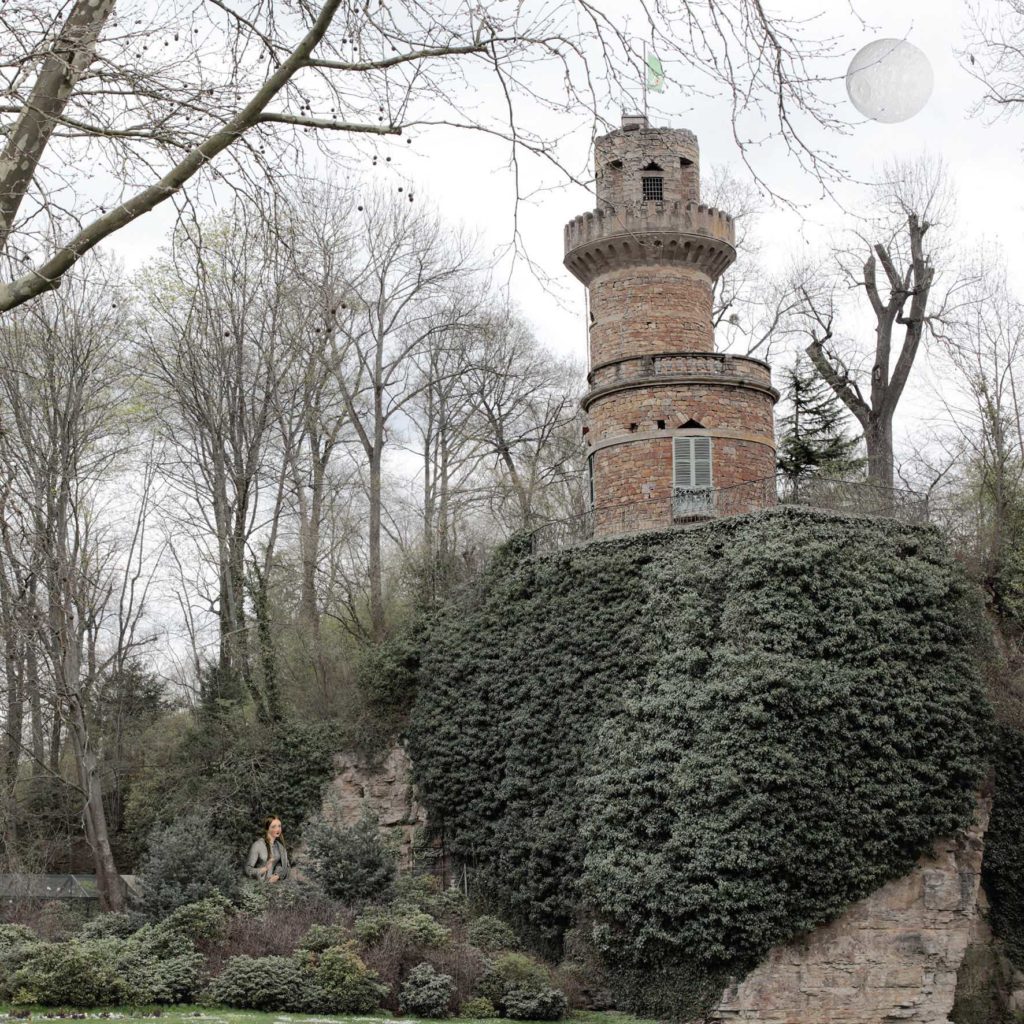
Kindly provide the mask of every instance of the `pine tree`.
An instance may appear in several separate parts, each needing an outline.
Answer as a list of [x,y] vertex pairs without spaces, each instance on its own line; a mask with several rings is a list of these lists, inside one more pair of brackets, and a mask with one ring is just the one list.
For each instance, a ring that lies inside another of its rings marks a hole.
[[792,367],[783,372],[783,393],[792,410],[781,421],[782,432],[777,459],[779,470],[793,485],[794,494],[798,493],[800,482],[816,475],[825,475],[835,478],[848,477],[859,472],[865,461],[856,455],[860,441],[846,432],[844,409],[834,392],[801,353]]

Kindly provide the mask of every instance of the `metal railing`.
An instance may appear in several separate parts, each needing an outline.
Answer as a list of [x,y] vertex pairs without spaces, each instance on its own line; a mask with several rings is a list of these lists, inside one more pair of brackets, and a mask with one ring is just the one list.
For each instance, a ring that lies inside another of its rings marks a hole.
[[874,517],[892,518],[911,523],[925,523],[929,519],[927,497],[908,489],[891,487],[871,482],[820,478],[793,482],[780,474],[721,488],[676,488],[667,506],[664,499],[600,506],[580,515],[543,524],[531,533],[534,552],[555,550],[611,536],[690,525],[721,517],[748,514],[784,505]]

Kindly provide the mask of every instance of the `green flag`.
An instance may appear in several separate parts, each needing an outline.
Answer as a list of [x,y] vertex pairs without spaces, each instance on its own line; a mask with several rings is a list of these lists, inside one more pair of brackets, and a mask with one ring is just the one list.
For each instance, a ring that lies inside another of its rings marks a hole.
[[646,89],[650,92],[663,92],[665,85],[665,73],[660,59],[655,54],[649,54],[646,59],[646,67],[647,71],[646,80]]

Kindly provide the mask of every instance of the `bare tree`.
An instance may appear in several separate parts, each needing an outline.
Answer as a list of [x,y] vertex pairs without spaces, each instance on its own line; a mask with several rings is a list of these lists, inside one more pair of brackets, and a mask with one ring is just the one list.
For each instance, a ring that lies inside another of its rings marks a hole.
[[978,112],[987,111],[996,117],[1013,116],[1024,108],[1024,0],[974,0],[968,6],[969,22],[965,49],[959,54],[967,71],[984,86],[984,92],[977,108]]
[[[801,286],[805,330],[812,340],[806,350],[816,369],[858,421],[863,430],[867,452],[869,480],[890,488],[894,481],[893,418],[925,333],[938,333],[954,306],[958,283],[954,282],[938,297],[932,294],[937,272],[925,236],[946,216],[951,199],[943,165],[923,159],[890,165],[878,190],[883,214],[859,228],[854,248],[836,253],[838,276],[823,287],[805,280]],[[868,300],[875,325],[875,338],[869,359],[870,368],[858,375],[854,364],[858,350],[842,352],[835,319],[843,312],[836,299],[842,286],[858,291]]]
[[293,360],[288,278],[265,219],[247,204],[238,204],[232,214],[207,224],[194,223],[178,231],[172,252],[148,270],[144,357],[151,399],[167,454],[165,472],[185,501],[179,524],[207,554],[214,576],[213,594],[204,595],[208,606],[218,616],[219,662],[207,682],[210,707],[220,699],[236,701],[248,693],[263,721],[275,721],[282,715],[277,680],[254,665],[246,603],[250,588],[262,589],[272,556],[283,499],[282,468],[268,459],[278,419],[280,390]]
[[521,318],[508,310],[492,319],[464,380],[475,413],[472,430],[491,466],[496,486],[492,490],[492,512],[512,530],[529,528],[583,509],[566,508],[562,500],[576,487],[581,495],[584,460],[576,386],[580,375],[574,367],[544,351]]
[[[751,117],[771,126],[797,160],[820,177],[834,172],[820,148],[805,141],[800,125],[835,123],[832,107],[814,94],[811,61],[832,51],[832,41],[809,38],[806,23],[768,17],[760,0],[713,0],[705,4],[639,6],[635,12],[645,30],[588,3],[453,5],[427,0],[406,0],[373,8],[340,2],[218,3],[200,11],[184,0],[160,3],[69,0],[45,10],[31,0],[10,0],[0,18],[0,72],[4,79],[4,143],[0,158],[0,247],[8,280],[0,287],[0,311],[13,307],[55,286],[79,257],[114,232],[180,193],[194,179],[224,179],[256,193],[292,178],[306,136],[340,135],[349,141],[437,126],[456,126],[494,134],[508,140],[513,170],[524,150],[543,156],[571,178],[559,155],[564,122],[547,134],[530,127],[542,119],[523,115],[522,106],[572,117],[617,105],[621,95],[640,92],[643,34],[670,66],[731,98],[734,124]],[[72,228],[48,235],[43,227],[55,215],[70,219]],[[745,158],[748,146],[739,127],[734,135]]]
[[971,262],[984,269],[967,290],[961,315],[952,323],[943,340],[942,351],[949,369],[942,398],[946,406],[949,439],[945,449],[952,453],[947,492],[953,492],[954,511],[947,524],[974,567],[977,577],[1002,615],[1024,608],[1024,601],[1010,564],[1024,540],[1024,307],[1009,285],[1004,261],[990,250],[977,253]]
[[[93,266],[71,281],[65,292],[7,320],[0,345],[0,465],[5,482],[0,530],[3,537],[2,569],[4,668],[16,700],[33,690],[31,754],[38,760],[43,750],[37,702],[51,704],[54,723],[62,723],[71,742],[86,836],[93,855],[101,901],[110,910],[123,906],[123,893],[110,842],[100,776],[98,752],[90,726],[89,700],[100,677],[147,640],[138,633],[146,587],[138,585],[138,547],[142,540],[142,521],[129,515],[127,536],[115,526],[130,509],[122,490],[111,490],[133,444],[123,326],[115,273]],[[8,768],[14,761],[21,713],[8,706]],[[56,771],[59,724],[52,729],[49,771]]]
[[356,251],[323,322],[331,345],[328,356],[336,385],[365,461],[368,513],[369,638],[382,640],[385,630],[382,560],[383,487],[385,450],[393,441],[394,425],[423,385],[416,377],[416,361],[434,335],[474,323],[478,313],[455,300],[467,293],[459,285],[475,272],[470,241],[463,233],[446,231],[436,216],[378,191],[364,201]]

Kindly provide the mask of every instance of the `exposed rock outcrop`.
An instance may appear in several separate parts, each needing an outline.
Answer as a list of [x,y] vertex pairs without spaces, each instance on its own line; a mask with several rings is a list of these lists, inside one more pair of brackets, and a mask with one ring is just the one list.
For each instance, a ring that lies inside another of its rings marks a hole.
[[325,815],[341,824],[350,826],[356,824],[367,809],[377,819],[383,833],[394,837],[399,853],[399,868],[408,868],[413,864],[415,831],[426,823],[426,812],[418,801],[411,774],[411,763],[404,747],[396,744],[382,761],[373,761],[352,752],[335,755],[335,776],[328,789],[324,806]]
[[800,939],[773,949],[765,960],[741,981],[728,989],[710,1019],[717,1021],[755,1021],[776,1024],[946,1024],[954,1002],[958,971],[971,938],[977,910],[984,835],[990,810],[990,799],[981,799],[971,828],[958,837],[937,841],[931,855],[922,857],[912,871],[850,907],[840,918]]

